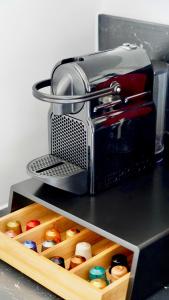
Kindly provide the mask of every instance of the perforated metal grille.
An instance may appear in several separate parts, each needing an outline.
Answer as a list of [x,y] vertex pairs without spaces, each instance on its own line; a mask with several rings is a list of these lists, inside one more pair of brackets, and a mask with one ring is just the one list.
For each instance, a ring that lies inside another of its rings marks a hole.
[[30,168],[32,172],[36,172],[47,167],[49,167],[60,162],[61,160],[54,156],[50,155],[46,155],[36,159],[30,163]]
[[[31,162],[28,166],[29,171],[39,176],[45,175],[46,176],[57,176],[61,177],[65,176],[69,176],[79,172],[83,170],[79,167],[70,163],[66,162],[62,162],[62,160],[54,156],[50,155],[45,155],[45,156],[38,158]],[[56,166],[54,165],[59,164]]]
[[70,162],[79,166],[82,168],[87,168],[87,135],[86,131],[85,126],[81,121],[68,117],[70,116],[57,115],[53,115],[52,120],[52,154],[53,154],[60,158]]

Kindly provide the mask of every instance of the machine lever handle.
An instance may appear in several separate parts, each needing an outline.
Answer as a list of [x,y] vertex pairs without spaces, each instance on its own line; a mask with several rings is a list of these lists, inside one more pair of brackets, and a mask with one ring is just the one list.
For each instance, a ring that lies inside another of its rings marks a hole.
[[110,95],[115,94],[114,88],[113,84],[111,87],[107,88],[97,91],[89,93],[84,94],[86,95],[65,96],[59,96],[51,94],[44,93],[40,91],[43,88],[47,87],[51,87],[51,79],[47,79],[42,81],[41,81],[34,84],[32,88],[33,95],[38,99],[43,101],[52,103],[57,104],[69,104],[82,103],[93,100],[99,97],[102,97]]

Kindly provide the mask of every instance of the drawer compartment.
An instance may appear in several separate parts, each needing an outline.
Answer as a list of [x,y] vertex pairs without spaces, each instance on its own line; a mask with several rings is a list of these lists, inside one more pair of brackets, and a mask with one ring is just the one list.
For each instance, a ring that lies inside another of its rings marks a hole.
[[[132,259],[132,252],[125,248],[101,236],[62,216],[38,204],[32,204],[28,206],[1,218],[0,219],[0,258],[12,266],[58,295],[65,299],[72,300],[125,300],[130,276],[130,272],[124,276],[110,284],[101,290],[91,285],[88,279],[89,269],[97,265],[102,266],[106,269],[109,268],[112,256],[118,253],[122,253],[126,255],[130,266]],[[92,248],[92,257],[80,265],[70,270],[69,269],[70,259],[75,253],[75,247],[78,242],[87,242],[91,244]],[[54,227],[61,232],[61,242],[48,250],[41,252],[41,245],[45,238],[45,231]],[[12,220],[16,220],[21,221],[23,233],[12,239],[5,234],[6,224]],[[22,245],[25,240],[32,240],[36,242],[38,246],[38,254]],[[25,231],[26,223],[32,219],[38,219],[42,224],[28,231]],[[65,269],[57,265],[49,259],[54,256],[62,256],[65,261]],[[73,227],[79,228],[80,232],[74,236],[68,239],[65,238],[65,231]]]
[[58,217],[53,217],[51,220],[44,223],[38,226],[15,237],[14,239],[21,243],[22,243],[26,240],[32,240],[36,242],[38,248],[38,252],[40,253],[42,248],[42,244],[45,239],[45,232],[49,229],[55,228],[56,229],[60,232],[61,236],[61,245],[65,238],[65,231],[73,227],[75,227],[80,230],[80,233],[82,231],[83,227],[68,219],[62,216],[56,216]]
[[[87,242],[91,244],[92,248],[92,258],[93,258],[99,253],[108,247],[113,243],[101,237],[97,234],[88,230],[89,229],[85,229],[71,240],[65,240],[64,242],[57,245],[48,250],[44,251],[43,255],[49,259],[53,256],[59,256],[61,255],[64,259],[66,264],[66,268],[69,269],[70,261],[71,257],[75,254],[75,247],[78,242]],[[70,271],[72,271],[77,268],[75,268]],[[80,268],[82,265],[81,263]],[[91,260],[90,258],[89,261]],[[84,264],[87,262],[83,263]]]
[[32,204],[30,205],[29,205],[5,216],[0,218],[0,230],[1,232],[5,232],[6,230],[6,224],[10,221],[20,221],[22,227],[22,231],[24,232],[26,228],[26,223],[31,220],[36,219],[38,219],[39,220],[41,224],[45,223],[55,217],[57,217],[60,215],[56,213],[39,204]]

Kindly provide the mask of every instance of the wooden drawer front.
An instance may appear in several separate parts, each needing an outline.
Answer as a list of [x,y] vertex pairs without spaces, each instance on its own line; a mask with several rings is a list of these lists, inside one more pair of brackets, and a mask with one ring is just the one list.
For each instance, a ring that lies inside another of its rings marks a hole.
[[[112,283],[103,289],[100,290],[92,286],[88,280],[88,274],[91,267],[98,265],[108,268],[110,264],[111,258],[115,253],[123,253],[128,256],[128,261],[131,262],[132,258],[132,252],[108,240],[72,221],[49,210],[38,204],[33,204],[1,218],[0,219],[0,258],[20,271],[60,296],[65,299],[76,300],[125,300],[130,274],[130,273],[127,274],[120,279]],[[92,258],[83,263],[79,266],[69,271],[70,258],[74,255],[76,244],[81,241],[89,242],[92,246]],[[62,242],[45,251],[41,252],[41,245],[45,237],[45,231],[53,227],[57,228],[61,232]],[[5,235],[6,223],[10,220],[19,220],[22,224],[23,233],[12,239]],[[65,259],[66,269],[63,268],[50,261],[50,258],[56,255],[61,256]],[[28,231],[24,231],[26,223],[31,219],[38,219],[42,222],[40,225]],[[38,253],[28,249],[22,244],[26,240],[34,240],[38,246]],[[77,227],[80,231],[78,234],[71,238],[65,240],[65,231],[72,227]]]

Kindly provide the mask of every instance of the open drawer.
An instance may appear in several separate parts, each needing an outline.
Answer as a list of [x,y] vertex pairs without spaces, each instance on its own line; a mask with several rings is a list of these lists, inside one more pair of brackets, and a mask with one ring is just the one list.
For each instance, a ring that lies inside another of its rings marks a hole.
[[[65,299],[78,300],[125,300],[129,281],[130,273],[128,273],[119,279],[108,285],[104,289],[99,289],[93,286],[88,280],[88,275],[90,268],[98,265],[108,269],[113,255],[118,253],[122,253],[126,255],[130,266],[133,253],[129,250],[105,238],[58,214],[38,204],[32,204],[1,218],[0,219],[0,258],[15,268],[36,281],[58,295]],[[70,258],[74,255],[76,244],[83,241],[91,243],[92,249],[92,257],[80,265],[68,271]],[[44,240],[46,230],[54,227],[59,230],[61,234],[61,242],[48,250],[42,251],[42,243]],[[20,221],[22,228],[22,233],[11,239],[5,234],[7,222],[15,220]],[[22,245],[25,240],[32,240],[36,242],[38,250],[38,254]],[[62,256],[65,261],[65,269],[57,265],[49,259],[54,256]],[[26,231],[26,223],[32,219],[36,219],[40,220],[40,225],[30,230]],[[65,236],[65,231],[73,227],[78,228],[80,232],[67,240]]]

